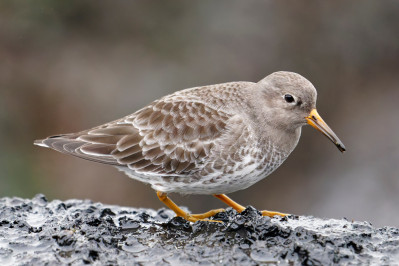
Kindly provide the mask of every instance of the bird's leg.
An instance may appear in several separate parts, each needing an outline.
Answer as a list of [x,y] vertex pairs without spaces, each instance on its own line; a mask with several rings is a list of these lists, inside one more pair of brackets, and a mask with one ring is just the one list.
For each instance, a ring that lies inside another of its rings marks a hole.
[[240,213],[241,212],[246,209],[245,208],[245,207],[237,203],[231,199],[227,196],[223,194],[219,194],[217,195],[215,194],[214,196],[222,201],[226,204],[234,209],[238,212]]
[[157,195],[160,201],[161,201],[168,207],[176,213],[176,215],[181,217],[191,222],[195,222],[199,220],[214,222],[221,222],[219,221],[210,220],[206,219],[212,216],[220,212],[226,211],[223,209],[217,209],[211,210],[205,213],[199,214],[190,214],[184,211],[180,208],[168,197],[166,193],[158,191],[157,190]]
[[[234,209],[239,213],[246,209],[245,208],[245,207],[239,204],[231,199],[227,196],[223,194],[219,194],[217,195],[213,195]],[[278,212],[274,212],[263,210],[262,212],[261,210],[262,216],[274,217],[272,216],[278,215],[283,217],[287,215],[287,214],[282,213]]]

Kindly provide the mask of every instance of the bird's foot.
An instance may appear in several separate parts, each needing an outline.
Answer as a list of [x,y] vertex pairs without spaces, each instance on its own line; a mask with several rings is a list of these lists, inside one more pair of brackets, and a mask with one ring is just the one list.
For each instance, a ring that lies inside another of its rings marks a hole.
[[201,221],[216,222],[221,222],[221,221],[206,219],[213,216],[214,216],[218,213],[223,212],[225,212],[225,209],[214,209],[205,213],[199,214],[187,214],[187,217],[182,217],[191,222]]
[[213,216],[220,212],[224,212],[226,210],[222,209],[217,209],[211,210],[205,213],[199,214],[190,214],[184,211],[180,208],[168,197],[166,193],[161,192],[157,191],[157,195],[160,200],[168,207],[175,212],[177,216],[181,217],[189,221],[194,223],[197,221],[218,222],[222,222],[220,221],[206,219]]
[[281,213],[279,212],[275,212],[264,210],[262,212],[261,210],[262,216],[266,216],[271,217],[278,215],[279,216],[284,217],[290,214]]
[[[245,207],[239,204],[231,199],[227,196],[223,194],[219,194],[217,195],[213,195],[240,213],[245,210]],[[278,215],[283,217],[289,215],[287,214],[286,214],[278,212],[274,212],[263,210],[262,212],[261,210],[262,216],[274,217],[272,216]]]

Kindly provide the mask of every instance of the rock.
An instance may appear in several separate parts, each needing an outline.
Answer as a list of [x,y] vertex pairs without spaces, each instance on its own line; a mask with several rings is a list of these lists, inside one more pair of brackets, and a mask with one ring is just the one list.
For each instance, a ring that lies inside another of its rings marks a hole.
[[325,219],[293,215],[283,218],[276,217],[272,218],[262,217],[256,209],[249,207],[240,214],[231,209],[217,215],[213,218],[224,223],[204,222],[190,223],[179,217],[175,217],[173,211],[161,209],[157,211],[149,209],[139,209],[106,205],[85,200],[49,201],[42,195],[38,195],[32,199],[5,198],[0,199],[0,265],[41,265],[68,264],[77,265],[95,263],[99,265],[154,264],[170,264],[175,265],[198,264],[247,265],[270,264],[292,265],[371,264],[395,264],[399,262],[399,229],[390,227],[374,228],[369,222],[354,222],[345,220]]

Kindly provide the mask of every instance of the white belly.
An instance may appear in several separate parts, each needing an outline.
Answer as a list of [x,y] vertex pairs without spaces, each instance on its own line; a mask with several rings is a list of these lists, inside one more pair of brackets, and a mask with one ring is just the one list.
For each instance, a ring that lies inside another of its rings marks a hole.
[[256,183],[270,174],[282,164],[288,155],[280,152],[272,147],[266,155],[257,154],[257,156],[251,156],[247,155],[244,159],[239,162],[226,161],[225,167],[208,173],[204,170],[197,173],[191,176],[173,176],[151,175],[146,175],[140,174],[128,168],[122,167],[117,167],[130,177],[139,181],[150,184],[154,190],[161,191],[167,193],[174,192],[184,194],[225,194],[248,188],[250,186]]

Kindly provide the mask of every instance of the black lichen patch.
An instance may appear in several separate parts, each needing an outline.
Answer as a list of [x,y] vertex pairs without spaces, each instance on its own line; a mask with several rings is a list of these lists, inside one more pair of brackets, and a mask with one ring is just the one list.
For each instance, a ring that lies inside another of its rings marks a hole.
[[88,201],[72,200],[62,202],[57,200],[50,202],[41,194],[30,200],[15,198],[0,198],[0,245],[0,265],[11,264],[89,264],[94,263],[102,265],[131,264],[232,264],[256,265],[261,264],[275,265],[280,263],[285,264],[321,265],[340,264],[395,264],[399,259],[399,229],[388,227],[376,229],[366,222],[350,222],[346,220],[326,220],[310,217],[289,216],[285,217],[262,217],[256,209],[249,207],[241,213],[228,209],[212,218],[223,223],[205,222],[190,223],[180,217],[175,217],[172,211],[164,209],[159,210],[137,209],[105,205]]

